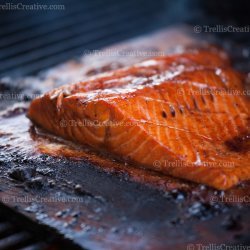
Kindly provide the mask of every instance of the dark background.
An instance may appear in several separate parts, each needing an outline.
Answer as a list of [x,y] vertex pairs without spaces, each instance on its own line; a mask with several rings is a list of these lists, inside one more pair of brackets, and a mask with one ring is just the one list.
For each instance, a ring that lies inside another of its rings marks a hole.
[[[35,74],[41,70],[45,69],[74,57],[81,55],[85,49],[95,49],[160,28],[175,24],[206,25],[228,25],[243,26],[249,24],[250,10],[250,2],[246,0],[228,1],[211,0],[206,1],[198,0],[125,0],[121,1],[117,0],[50,0],[22,1],[19,0],[7,2],[13,5],[21,2],[26,5],[35,3],[42,4],[53,5],[57,4],[64,5],[64,10],[0,10],[0,76],[15,76]],[[249,37],[249,33],[217,33],[213,34],[221,39],[228,39],[249,45],[250,41]],[[1,5],[5,4],[5,1],[0,1]]]

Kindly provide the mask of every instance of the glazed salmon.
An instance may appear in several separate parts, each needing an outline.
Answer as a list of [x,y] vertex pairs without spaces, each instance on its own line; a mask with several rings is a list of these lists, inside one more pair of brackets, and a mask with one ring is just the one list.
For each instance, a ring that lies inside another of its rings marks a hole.
[[195,182],[205,184],[222,190],[230,188],[241,181],[250,179],[249,128],[249,102],[242,86],[244,78],[231,68],[228,58],[223,51],[212,48],[204,49],[188,49],[180,53],[156,58],[139,63],[135,65],[93,77],[86,81],[63,86],[48,93],[32,101],[27,115],[35,124],[39,125],[54,134],[79,143],[88,145],[100,151],[105,151],[126,161],[132,162],[136,165],[163,173]]

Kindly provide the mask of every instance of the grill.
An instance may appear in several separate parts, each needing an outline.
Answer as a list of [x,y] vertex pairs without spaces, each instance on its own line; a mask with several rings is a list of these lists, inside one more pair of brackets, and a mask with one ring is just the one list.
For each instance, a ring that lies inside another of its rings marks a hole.
[[[81,198],[84,204],[47,204],[43,207],[38,207],[36,212],[26,210],[33,204],[9,204],[15,211],[0,203],[0,250],[15,249],[40,249],[44,250],[55,249],[116,249],[121,245],[126,249],[131,249],[130,241],[135,249],[141,249],[146,245],[151,249],[183,249],[192,238],[198,237],[197,244],[222,241],[234,244],[249,244],[249,211],[246,207],[238,206],[233,207],[219,204],[207,204],[206,200],[209,195],[218,195],[217,191],[203,189],[204,187],[191,186],[192,190],[172,190],[164,194],[130,181],[127,175],[116,175],[107,177],[107,173],[98,170],[98,166],[85,162],[72,162],[65,159],[55,159],[51,157],[39,157],[34,159],[26,157],[21,148],[15,148],[15,143],[6,151],[0,149],[0,198],[5,195],[20,197],[28,193],[31,198],[39,196],[51,197],[55,193],[60,197]],[[214,10],[217,1],[202,2],[197,0],[156,0],[128,0],[124,1],[114,0],[93,0],[89,1],[67,0],[45,1],[34,1],[40,5],[60,5],[61,10],[36,11],[0,10],[0,78],[0,91],[7,92],[20,93],[25,97],[17,101],[27,101],[26,94],[40,93],[48,69],[57,64],[73,59],[73,63],[83,66],[82,57],[85,52],[97,49],[147,33],[164,26],[181,22],[193,25],[201,24],[234,23],[239,25],[245,22],[245,15],[241,17],[241,8],[235,8],[236,19],[232,21],[232,8],[231,3],[221,6],[223,13]],[[250,65],[249,34],[219,34],[214,34],[210,40],[220,44],[229,51],[239,69],[248,72]],[[26,169],[36,169],[36,174],[26,179]],[[0,111],[14,102],[1,100]],[[14,111],[14,116],[20,114],[24,117],[26,107]],[[9,169],[21,169],[19,173],[10,173]],[[242,193],[249,189],[249,184],[244,184]],[[16,0],[11,3],[12,8],[21,2]],[[33,5],[33,1],[27,0],[22,4]],[[239,6],[244,4],[244,0],[238,0]],[[42,217],[45,212],[50,219]],[[97,190],[102,182],[101,190]],[[141,243],[142,235],[145,240]],[[54,81],[53,74],[50,80]],[[53,170],[57,165],[57,171]],[[210,235],[206,239],[206,233]]]
[[23,218],[19,215],[16,214],[12,211],[1,205],[0,208],[0,249],[3,250],[47,250],[51,249],[55,250],[68,249],[79,249],[78,247],[67,241],[58,237],[51,235],[51,232],[41,229],[38,225],[34,226],[34,224],[27,221],[27,219]]
[[[34,74],[41,70],[49,67],[76,56],[84,54],[84,49],[97,49],[109,44],[120,41],[135,35],[141,34],[154,28],[165,2],[161,0],[156,2],[139,0],[137,1],[129,0],[125,1],[109,0],[105,1],[97,0],[89,1],[65,0],[63,1],[54,1],[53,5],[58,5],[63,6],[64,10],[44,11],[31,11],[11,10],[5,11],[4,16],[1,20],[0,40],[0,58],[1,62],[0,73],[1,76],[12,75],[20,76],[21,75]],[[51,6],[51,1],[40,1],[40,4]],[[25,4],[35,4],[31,1],[25,1]],[[17,4],[20,2],[15,0],[12,4]]]
[[[103,1],[99,0],[87,1],[72,0],[54,1],[36,1],[35,4],[48,6],[53,5],[57,6],[58,10],[43,10],[39,11],[33,10],[26,11],[18,10],[10,10],[16,6],[21,2],[16,0],[11,2],[11,5],[5,6],[11,9],[5,10],[1,9],[0,29],[0,76],[20,76],[33,74],[74,57],[82,55],[86,49],[91,50],[98,49],[134,36],[139,35],[169,24],[182,22],[191,23],[192,25],[201,24],[211,25],[232,22],[236,25],[238,24],[230,17],[233,11],[240,25],[246,21],[247,14],[241,15],[242,9],[236,8],[231,4],[221,5],[215,8],[216,4],[212,1],[209,3],[200,3],[196,0],[190,1],[188,5],[185,0],[161,0],[157,1],[141,0],[133,1],[111,0]],[[249,42],[248,33],[239,33],[234,35],[226,33],[219,33],[213,35],[239,42],[249,50]],[[240,0],[237,6],[242,6],[246,4],[245,0]],[[35,2],[30,0],[24,2],[25,5],[31,5]],[[222,13],[219,14],[215,9],[222,9]]]

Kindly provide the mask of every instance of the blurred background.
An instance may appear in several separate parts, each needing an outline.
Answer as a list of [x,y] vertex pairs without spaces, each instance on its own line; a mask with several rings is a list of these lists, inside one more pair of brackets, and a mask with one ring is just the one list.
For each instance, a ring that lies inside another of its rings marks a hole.
[[[233,25],[238,26],[249,25],[250,4],[248,0],[229,1],[207,0],[209,1],[195,0],[102,0],[38,0],[34,1],[30,0],[22,1],[18,0],[9,2],[0,1],[0,76],[16,76],[33,75],[40,71],[67,60],[81,55],[85,49],[96,49],[161,28],[178,24],[188,24],[194,27],[197,25]],[[249,47],[250,41],[249,32],[234,33],[222,32],[212,34],[222,39],[228,39]]]

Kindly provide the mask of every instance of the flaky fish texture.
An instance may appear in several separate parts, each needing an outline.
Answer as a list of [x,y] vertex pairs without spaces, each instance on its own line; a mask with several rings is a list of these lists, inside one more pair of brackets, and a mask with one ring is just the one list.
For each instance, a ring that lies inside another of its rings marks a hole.
[[228,58],[225,53],[217,49],[209,48],[186,49],[181,52],[144,61],[135,65],[92,77],[85,81],[74,84],[69,84],[53,90],[32,101],[27,116],[36,124],[56,135],[72,141],[87,145],[100,151],[104,151],[136,165],[187,180],[208,185],[218,189],[225,190],[237,184],[241,181],[250,179],[249,128],[249,101],[243,89],[244,78],[231,68]]

